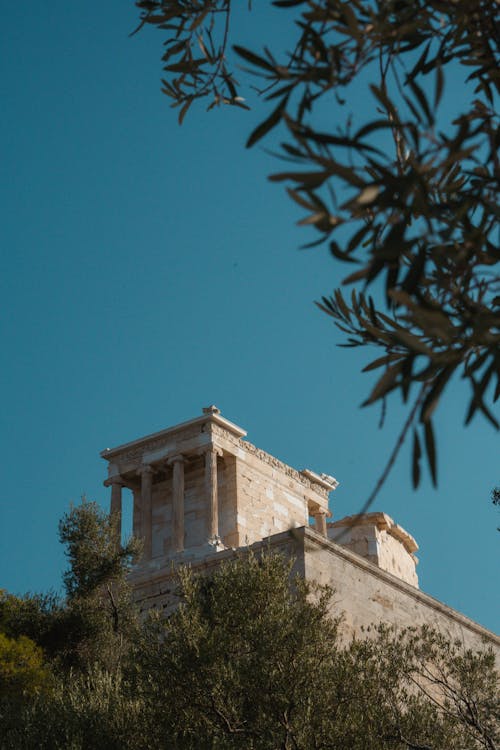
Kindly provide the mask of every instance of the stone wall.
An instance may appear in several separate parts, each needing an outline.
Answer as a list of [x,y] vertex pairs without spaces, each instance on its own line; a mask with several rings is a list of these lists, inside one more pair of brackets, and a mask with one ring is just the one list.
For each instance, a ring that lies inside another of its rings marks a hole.
[[312,515],[325,535],[329,493],[338,485],[334,478],[307,470],[298,471],[243,439],[245,431],[223,417],[217,407],[206,407],[201,417],[102,452],[102,456],[108,463],[108,477],[105,483],[111,487],[111,511],[121,517],[121,492],[123,487],[132,490],[134,499],[133,514],[133,534],[144,540],[143,567],[154,569],[170,559],[178,561],[180,552],[189,560],[193,554],[210,554],[211,548],[238,547],[257,541],[291,527],[305,525]]
[[288,474],[280,467],[273,467],[259,456],[247,451],[244,444],[236,459],[236,469],[238,542],[234,546],[249,544],[292,527],[305,525],[308,521],[308,501],[306,487],[296,478]]
[[[433,626],[449,639],[459,639],[466,648],[479,649],[492,646],[500,662],[500,638],[496,635],[467,617],[345,548],[323,537],[307,526],[281,533],[245,548],[257,554],[264,552],[278,553],[294,560],[293,573],[322,584],[327,584],[334,589],[332,616],[342,615],[342,633],[346,640],[356,637],[366,637],[369,626],[385,623],[401,628],[424,625]],[[154,606],[168,615],[177,604],[175,567],[171,565],[153,574],[137,569],[131,577],[137,600],[144,612]],[[188,564],[199,574],[210,574],[218,565],[234,557],[235,551],[226,550],[198,559],[193,558]],[[237,554],[245,554],[243,548]]]
[[459,639],[467,647],[479,649],[486,643],[493,646],[500,659],[500,638],[472,620],[397,577],[347,549],[329,540],[322,538],[308,528],[297,530],[295,548],[300,554],[303,547],[305,575],[307,579],[332,586],[335,591],[335,611],[342,613],[345,637],[359,636],[370,625],[384,622],[402,628],[412,626],[429,625],[434,627],[450,639]]
[[419,548],[414,538],[385,513],[378,512],[346,517],[334,523],[328,525],[327,533],[329,539],[356,553],[384,570],[393,574],[405,582],[418,588],[418,577],[416,571],[418,560],[414,553]]
[[[201,417],[101,453],[108,463],[108,477],[105,483],[111,487],[111,512],[121,519],[121,493],[123,487],[131,489],[134,497],[134,533],[144,539],[145,555],[131,576],[136,598],[145,611],[152,606],[169,613],[176,604],[175,565],[190,564],[197,572],[207,573],[220,563],[251,548],[257,551],[268,549],[277,550],[294,559],[295,570],[308,579],[328,584],[336,590],[334,614],[342,613],[344,637],[360,636],[369,625],[384,622],[401,627],[425,624],[434,626],[451,638],[460,638],[466,646],[480,647],[483,638],[498,648],[499,638],[466,617],[418,590],[416,544],[413,538],[383,512],[348,517],[327,526],[329,493],[338,485],[333,477],[306,469],[299,471],[243,439],[247,432],[223,417],[214,406],[205,408]],[[314,527],[308,526],[310,516],[315,518]]]

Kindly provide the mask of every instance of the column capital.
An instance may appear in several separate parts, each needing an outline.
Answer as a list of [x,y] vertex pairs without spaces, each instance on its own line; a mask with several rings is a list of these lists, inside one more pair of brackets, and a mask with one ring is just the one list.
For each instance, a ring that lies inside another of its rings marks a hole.
[[136,470],[136,474],[141,476],[144,475],[152,474],[155,472],[154,471],[153,467],[149,464],[143,464]]
[[196,451],[196,455],[200,456],[204,456],[211,453],[215,453],[219,457],[223,457],[223,450],[219,447],[212,444],[208,444],[210,445],[203,446]]
[[104,486],[109,487],[114,485],[118,485],[125,488],[126,484],[123,478],[119,475],[114,475],[114,476],[107,478],[103,483]]
[[177,454],[173,456],[168,458],[166,462],[167,466],[171,466],[176,463],[184,463],[186,457],[182,454]]

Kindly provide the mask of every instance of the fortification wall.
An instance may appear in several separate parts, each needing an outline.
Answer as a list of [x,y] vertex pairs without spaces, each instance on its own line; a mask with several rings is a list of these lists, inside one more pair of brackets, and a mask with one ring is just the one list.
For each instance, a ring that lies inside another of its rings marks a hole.
[[[460,613],[352,552],[327,539],[307,526],[276,534],[247,548],[255,553],[266,552],[280,553],[294,561],[293,572],[322,584],[329,584],[335,591],[332,607],[332,616],[343,615],[342,633],[346,640],[354,637],[366,637],[367,629],[373,624],[386,623],[401,629],[412,626],[427,625],[434,627],[449,639],[459,639],[466,648],[483,649],[488,645],[494,649],[500,664],[500,637]],[[137,600],[145,612],[153,606],[168,615],[177,604],[175,568],[171,565],[155,572],[136,572],[131,579]],[[197,559],[193,557],[188,563],[197,574],[210,574],[221,563],[234,557],[235,551],[225,550]],[[237,554],[243,554],[245,550],[240,548]]]
[[418,560],[414,553],[418,548],[415,539],[399,525],[395,523],[391,517],[381,512],[373,512],[367,514],[348,516],[334,523],[328,525],[327,534],[329,539],[354,552],[386,571],[395,575],[402,580],[418,588],[418,577],[416,571]]
[[302,545],[296,544],[296,550],[303,546],[305,578],[334,587],[334,611],[343,615],[343,629],[345,637],[360,636],[368,626],[384,622],[402,628],[413,626],[428,625],[434,627],[450,639],[459,639],[466,648],[482,649],[486,643],[494,647],[500,661],[500,638],[472,620],[397,577],[347,549],[329,540],[324,539],[309,529],[301,529],[296,532],[303,537]]

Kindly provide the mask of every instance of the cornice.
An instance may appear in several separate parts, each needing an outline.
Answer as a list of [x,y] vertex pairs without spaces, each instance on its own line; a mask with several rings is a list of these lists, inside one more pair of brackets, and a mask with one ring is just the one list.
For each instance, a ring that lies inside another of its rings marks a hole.
[[143,452],[157,448],[168,442],[169,438],[190,428],[198,425],[201,427],[206,424],[216,425],[224,429],[232,436],[238,439],[247,435],[246,431],[230,421],[218,413],[206,413],[201,416],[179,424],[120,445],[113,448],[105,448],[100,454],[103,459],[110,461],[117,457],[126,457],[135,458]]

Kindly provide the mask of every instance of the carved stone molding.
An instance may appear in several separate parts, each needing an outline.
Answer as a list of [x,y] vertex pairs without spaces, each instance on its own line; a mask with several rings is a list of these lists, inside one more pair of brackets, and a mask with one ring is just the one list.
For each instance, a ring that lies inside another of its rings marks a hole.
[[169,441],[164,437],[160,437],[141,444],[141,445],[113,456],[111,460],[123,463],[127,463],[140,462],[145,453],[152,450],[157,450],[167,445]]
[[208,425],[210,429],[210,434],[216,436],[225,440],[230,443],[236,447],[243,445],[242,441],[233,434],[224,428],[219,425],[213,423],[209,423]]
[[[217,425],[211,424],[211,434],[228,442],[237,448],[244,449],[247,453],[256,457],[260,460],[283,473],[307,488],[312,490],[323,498],[328,499],[330,490],[322,484],[313,481],[305,476],[300,472],[281,461],[280,460],[249,442],[236,438],[227,430]],[[319,475],[318,475],[323,481],[326,485],[326,481]]]
[[239,443],[248,453],[255,456],[260,460],[283,473],[307,488],[311,489],[319,495],[328,500],[329,491],[321,485],[310,480],[297,470],[284,463],[275,457],[250,443],[246,441]]

